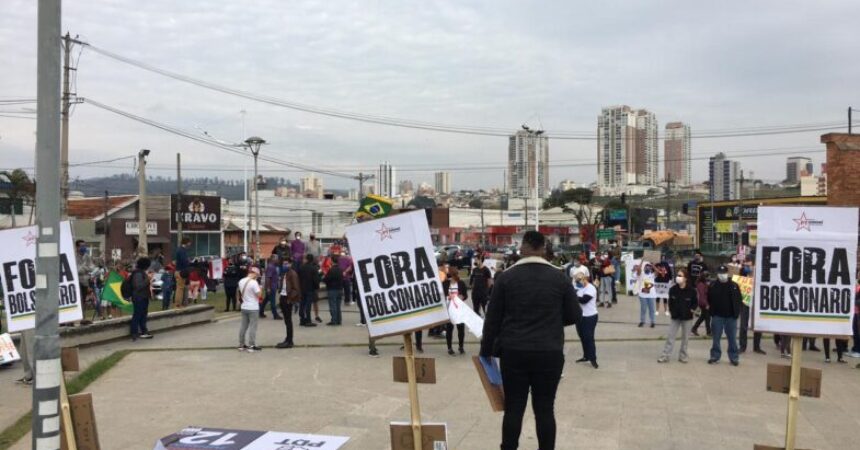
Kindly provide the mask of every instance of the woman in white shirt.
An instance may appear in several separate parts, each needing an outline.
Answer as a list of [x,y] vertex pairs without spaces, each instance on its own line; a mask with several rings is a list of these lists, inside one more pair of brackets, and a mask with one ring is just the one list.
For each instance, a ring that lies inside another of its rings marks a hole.
[[638,295],[640,303],[640,321],[637,327],[643,327],[647,310],[649,315],[651,328],[655,328],[655,303],[657,296],[655,286],[655,278],[654,269],[651,263],[645,262],[641,270],[641,273],[636,275],[635,289],[634,290]]
[[[241,301],[241,315],[242,317],[239,335],[239,351],[246,351],[250,353],[262,350],[260,347],[256,346],[256,335],[261,298],[261,288],[256,279],[260,276],[260,270],[256,267],[250,268],[246,277],[239,281],[238,290]],[[245,345],[246,341],[246,333],[249,333],[248,340],[249,346]]]
[[589,362],[596,370],[598,367],[594,334],[598,320],[598,315],[596,302],[597,292],[595,286],[590,283],[587,276],[581,273],[575,273],[574,286],[576,290],[576,296],[582,308],[582,318],[580,322],[575,325],[582,345],[584,356],[576,361],[577,363],[584,362]]

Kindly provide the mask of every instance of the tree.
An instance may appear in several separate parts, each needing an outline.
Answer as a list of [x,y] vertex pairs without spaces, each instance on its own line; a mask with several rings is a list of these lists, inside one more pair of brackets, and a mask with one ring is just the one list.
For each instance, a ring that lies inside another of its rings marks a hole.
[[35,185],[23,169],[15,169],[11,171],[4,171],[0,172],[0,181],[4,180],[11,185],[7,190],[7,194],[12,206],[11,211],[11,217],[12,227],[17,227],[15,210],[14,206],[19,200],[23,203],[28,203],[32,206],[34,202],[35,192]]
[[417,196],[410,201],[408,205],[420,209],[435,208],[436,204],[434,200],[428,197],[424,196]]
[[472,200],[469,203],[469,207],[473,209],[481,209],[483,206],[483,202],[481,199],[477,198]]

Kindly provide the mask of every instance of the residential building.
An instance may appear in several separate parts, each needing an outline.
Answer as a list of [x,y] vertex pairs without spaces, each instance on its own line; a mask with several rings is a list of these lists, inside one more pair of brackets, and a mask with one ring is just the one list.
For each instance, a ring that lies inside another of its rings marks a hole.
[[398,193],[402,196],[414,194],[414,186],[412,180],[404,180],[399,183]]
[[813,167],[812,160],[807,157],[787,157],[786,172],[786,183],[791,184],[796,184],[800,182],[801,177],[805,174],[809,176],[813,175]]
[[509,137],[508,160],[508,180],[507,193],[514,198],[546,198],[549,193],[549,167],[548,138],[544,136],[542,130],[532,130],[524,126],[522,130],[518,131]]
[[821,174],[817,176],[811,173],[805,174],[800,177],[800,184],[801,196],[827,196],[827,181],[826,164],[822,164],[821,169]]
[[740,180],[741,174],[739,162],[728,160],[724,153],[719,153],[709,159],[710,200],[715,201],[721,201],[734,200],[739,198],[740,190]]
[[690,126],[681,122],[671,122],[666,125],[664,143],[664,165],[665,179],[669,180],[679,186],[689,186],[691,183],[691,149]]
[[307,177],[301,178],[300,183],[300,195],[304,197],[311,198],[322,199],[324,194],[322,179],[310,173]]
[[656,186],[659,184],[658,147],[658,123],[655,115],[644,109],[633,109],[626,105],[603,108],[598,119],[597,153],[598,165],[598,189],[602,195],[616,195],[628,191],[630,185]]
[[377,174],[376,181],[377,185],[376,194],[379,195],[392,198],[396,196],[397,192],[396,187],[396,168],[387,161],[380,165]]
[[451,176],[450,172],[435,172],[435,190],[437,194],[451,194]]

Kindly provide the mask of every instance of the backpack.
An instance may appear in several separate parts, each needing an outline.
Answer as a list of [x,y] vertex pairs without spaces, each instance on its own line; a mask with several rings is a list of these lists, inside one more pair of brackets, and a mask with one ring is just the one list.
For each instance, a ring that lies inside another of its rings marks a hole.
[[132,281],[133,277],[136,272],[132,272],[121,284],[121,294],[124,299],[128,299],[132,297],[133,291],[133,286]]

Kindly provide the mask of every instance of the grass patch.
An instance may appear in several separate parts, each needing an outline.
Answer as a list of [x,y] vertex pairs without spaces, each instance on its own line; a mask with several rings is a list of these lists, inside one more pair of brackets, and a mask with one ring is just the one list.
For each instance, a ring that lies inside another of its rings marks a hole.
[[[131,350],[121,350],[99,360],[71,380],[67,382],[66,387],[69,395],[80,393],[89,385],[116,365],[126,356],[131,353]],[[26,435],[31,429],[32,413],[29,412],[20,418],[12,425],[0,432],[0,450],[6,450]]]

